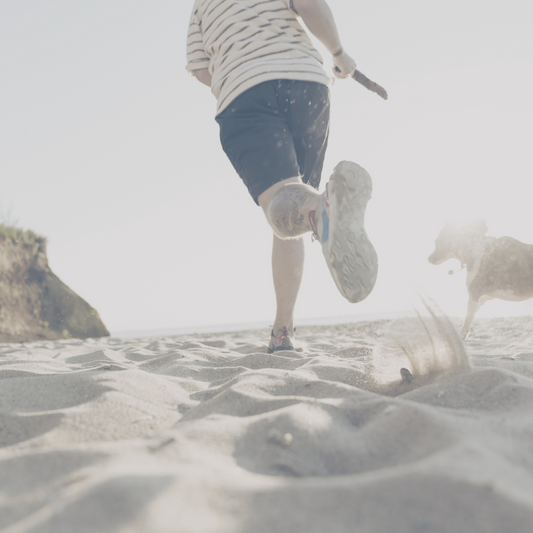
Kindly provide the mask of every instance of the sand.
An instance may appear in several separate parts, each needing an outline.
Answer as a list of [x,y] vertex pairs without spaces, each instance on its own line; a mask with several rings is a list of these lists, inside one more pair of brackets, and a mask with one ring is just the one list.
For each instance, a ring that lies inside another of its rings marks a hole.
[[[44,341],[25,344],[0,344],[0,530],[6,533],[222,533],[303,532],[442,533],[532,533],[533,525],[533,317],[476,320],[470,339],[463,345],[445,318],[439,316],[425,320],[413,319],[298,328],[301,351],[266,354],[267,330],[151,338]],[[411,370],[412,379],[402,380],[400,368]]]

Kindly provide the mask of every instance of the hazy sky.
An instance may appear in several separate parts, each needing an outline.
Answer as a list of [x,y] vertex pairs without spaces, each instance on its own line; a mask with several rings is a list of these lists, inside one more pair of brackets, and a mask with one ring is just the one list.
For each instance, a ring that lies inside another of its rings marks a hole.
[[[192,0],[4,0],[0,1],[0,207],[20,224],[47,237],[49,262],[56,275],[97,309],[110,330],[151,329],[273,320],[274,301],[270,269],[271,231],[219,146],[214,96],[185,72],[185,41]],[[374,179],[374,195],[368,207],[367,230],[380,255],[380,274],[375,290],[363,304],[349,304],[338,293],[321,256],[320,246],[307,238],[307,268],[297,309],[297,318],[393,311],[408,308],[414,290],[426,291],[449,313],[462,317],[466,303],[465,274],[446,275],[458,262],[432,267],[426,261],[441,226],[449,219],[485,218],[491,235],[507,234],[533,244],[532,185],[533,63],[532,0],[373,0],[330,0],[346,48],[358,62],[358,68],[387,89],[390,98],[386,102],[350,80],[337,81],[332,88],[332,130],[322,186],[339,160],[351,159],[366,167]],[[532,301],[521,304],[486,303],[483,313],[533,312]],[[324,53],[326,69],[332,68],[330,58]]]

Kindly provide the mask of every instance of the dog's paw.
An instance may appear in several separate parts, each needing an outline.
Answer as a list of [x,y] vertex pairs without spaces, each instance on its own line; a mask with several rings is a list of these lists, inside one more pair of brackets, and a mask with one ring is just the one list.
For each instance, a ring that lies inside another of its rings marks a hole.
[[463,341],[466,341],[469,335],[469,329],[466,329],[462,328],[459,333],[459,334]]

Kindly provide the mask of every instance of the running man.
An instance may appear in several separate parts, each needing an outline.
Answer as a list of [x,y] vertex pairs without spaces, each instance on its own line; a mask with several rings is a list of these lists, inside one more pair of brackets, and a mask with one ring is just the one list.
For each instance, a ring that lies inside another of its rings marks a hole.
[[217,119],[222,147],[256,203],[262,208],[273,231],[272,267],[277,310],[269,345],[269,352],[294,349],[294,309],[303,274],[304,258],[303,234],[310,232],[319,241],[332,276],[341,294],[352,303],[363,300],[372,291],[377,275],[377,255],[364,230],[364,213],[371,194],[371,179],[367,172],[357,164],[345,161],[337,165],[323,195],[318,192],[329,132],[329,78],[323,68],[323,61],[300,23],[299,18],[332,55],[335,77],[347,78],[356,70],[356,64],[343,48],[333,15],[325,0],[195,0],[189,27],[187,46],[187,70],[201,82],[210,87],[217,100]]

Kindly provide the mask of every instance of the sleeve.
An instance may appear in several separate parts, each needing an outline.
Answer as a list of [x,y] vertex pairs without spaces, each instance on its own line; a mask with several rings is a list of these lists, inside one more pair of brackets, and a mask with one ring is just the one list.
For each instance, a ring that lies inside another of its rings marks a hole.
[[286,8],[287,8],[293,13],[298,16],[299,16],[298,13],[295,8],[293,2],[293,0],[280,0],[281,3],[284,4]]
[[294,0],[288,0],[288,6],[291,11],[298,16],[300,16],[299,15],[294,6],[293,1]]
[[196,3],[195,3],[189,24],[187,40],[187,64],[186,68],[190,72],[201,69],[208,68],[210,63],[210,59],[204,48],[201,17]]

